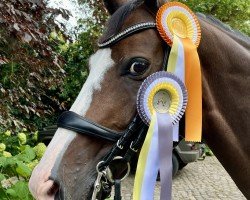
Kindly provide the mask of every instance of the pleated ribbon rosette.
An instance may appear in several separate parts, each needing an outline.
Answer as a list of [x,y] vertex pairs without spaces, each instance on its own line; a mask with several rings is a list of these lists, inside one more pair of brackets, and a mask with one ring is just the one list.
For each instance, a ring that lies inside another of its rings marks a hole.
[[152,200],[153,198],[155,185],[158,171],[160,170],[161,182],[161,199],[166,200],[171,199],[172,183],[172,160],[173,138],[177,136],[173,136],[173,125],[179,121],[183,114],[184,114],[187,102],[187,92],[184,83],[175,75],[171,73],[162,71],[153,74],[146,79],[142,84],[139,90],[137,98],[137,109],[140,116],[145,123],[149,125],[149,129],[144,143],[141,150],[138,162],[134,186],[133,199],[136,200]]
[[158,11],[156,19],[157,24],[157,28],[162,38],[166,41],[168,45],[172,46],[168,62],[167,71],[171,72],[177,75],[185,84],[187,88],[189,99],[185,115],[185,140],[190,141],[201,142],[202,118],[202,95],[201,72],[199,57],[197,52],[197,48],[200,42],[201,37],[201,33],[199,23],[194,13],[185,5],[181,3],[177,2],[168,2],[161,7]]

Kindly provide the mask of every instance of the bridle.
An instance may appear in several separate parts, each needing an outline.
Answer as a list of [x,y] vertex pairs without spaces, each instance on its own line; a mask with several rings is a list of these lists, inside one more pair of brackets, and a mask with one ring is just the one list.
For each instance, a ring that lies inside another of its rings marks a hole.
[[[126,130],[122,132],[117,132],[104,127],[81,116],[71,111],[66,111],[58,118],[57,126],[63,128],[74,131],[78,133],[116,143],[101,161],[97,164],[96,168],[97,172],[97,177],[93,189],[92,200],[101,199],[107,198],[110,194],[112,185],[115,185],[115,199],[121,199],[120,188],[120,182],[129,174],[130,168],[129,162],[133,156],[141,147],[144,141],[148,127],[143,123],[138,114],[136,115],[128,126]],[[104,48],[109,47],[115,44],[121,40],[126,38],[134,34],[150,29],[156,29],[156,22],[146,22],[134,25],[117,34],[117,35],[112,36],[103,42],[98,44],[99,48]],[[115,160],[127,163],[127,171],[124,177],[120,179],[114,179],[110,167],[111,163]],[[166,45],[164,49],[163,69],[165,69],[167,65],[168,57],[170,51],[170,47]]]
[[[92,200],[102,199],[107,198],[110,194],[112,185],[115,185],[115,199],[121,199],[120,188],[120,182],[129,174],[130,168],[129,162],[133,156],[141,147],[144,141],[147,131],[148,127],[143,123],[138,114],[132,120],[125,131],[121,132],[117,132],[104,127],[81,116],[71,111],[65,111],[59,118],[57,123],[58,127],[59,127],[74,131],[78,133],[116,143],[101,161],[97,164],[96,168],[97,172],[97,177],[93,189]],[[103,42],[98,44],[99,48],[104,48],[109,47],[115,44],[121,40],[126,38],[134,34],[150,29],[156,29],[156,22],[145,22],[143,23],[136,24],[113,36],[112,36]],[[127,171],[123,177],[118,179],[114,178],[112,172],[112,162],[117,161],[125,163]],[[170,50],[169,46],[165,45],[164,50],[163,69],[165,69],[167,65],[168,58]]]

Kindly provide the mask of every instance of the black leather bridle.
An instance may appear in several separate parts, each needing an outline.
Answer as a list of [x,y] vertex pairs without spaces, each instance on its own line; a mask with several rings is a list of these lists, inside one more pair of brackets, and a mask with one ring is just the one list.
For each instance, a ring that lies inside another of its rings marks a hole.
[[[121,199],[120,188],[120,179],[113,179],[112,174],[109,167],[113,160],[118,159],[124,162],[129,163],[132,157],[141,147],[144,141],[148,127],[143,123],[138,114],[136,115],[128,126],[126,130],[122,132],[117,132],[104,127],[81,116],[71,111],[65,111],[59,118],[57,123],[58,127],[59,127],[74,131],[78,133],[116,143],[106,155],[98,164],[96,168],[98,173],[96,181],[94,185],[94,189],[92,197],[92,200],[103,199],[109,196],[111,191],[111,186],[115,184],[115,199]],[[155,29],[156,27],[155,22],[146,22],[134,25],[117,34],[117,35],[112,36],[102,43],[97,44],[101,48],[106,48],[111,46],[115,44],[121,40],[130,36],[137,33],[150,29]],[[165,45],[164,52],[163,69],[166,69],[170,48],[169,46]]]

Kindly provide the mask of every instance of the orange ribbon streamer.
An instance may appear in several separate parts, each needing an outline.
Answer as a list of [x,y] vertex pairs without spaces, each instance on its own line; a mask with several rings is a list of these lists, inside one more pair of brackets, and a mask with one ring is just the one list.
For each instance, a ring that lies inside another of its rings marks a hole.
[[196,46],[193,43],[190,39],[186,38],[185,39],[181,39],[183,43],[184,48],[185,62],[185,83],[187,88],[188,94],[188,102],[186,110],[185,121],[185,137],[186,141],[190,141],[199,142],[201,141],[202,123],[202,91],[201,74],[201,70],[199,58]]

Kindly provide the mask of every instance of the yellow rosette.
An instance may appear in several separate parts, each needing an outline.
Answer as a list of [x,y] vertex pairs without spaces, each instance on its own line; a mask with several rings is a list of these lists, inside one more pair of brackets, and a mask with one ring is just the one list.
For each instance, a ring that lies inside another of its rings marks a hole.
[[164,71],[160,71],[153,74],[146,79],[142,84],[139,90],[137,98],[137,109],[140,116],[145,123],[149,125],[149,128],[143,145],[140,154],[138,162],[134,185],[133,199],[138,200],[153,199],[154,186],[159,168],[161,172],[161,184],[162,188],[161,195],[161,199],[167,199],[171,197],[172,173],[171,162],[172,164],[172,156],[173,140],[178,140],[179,136],[177,135],[173,135],[173,125],[179,121],[185,110],[187,103],[187,92],[184,83],[175,75]]

